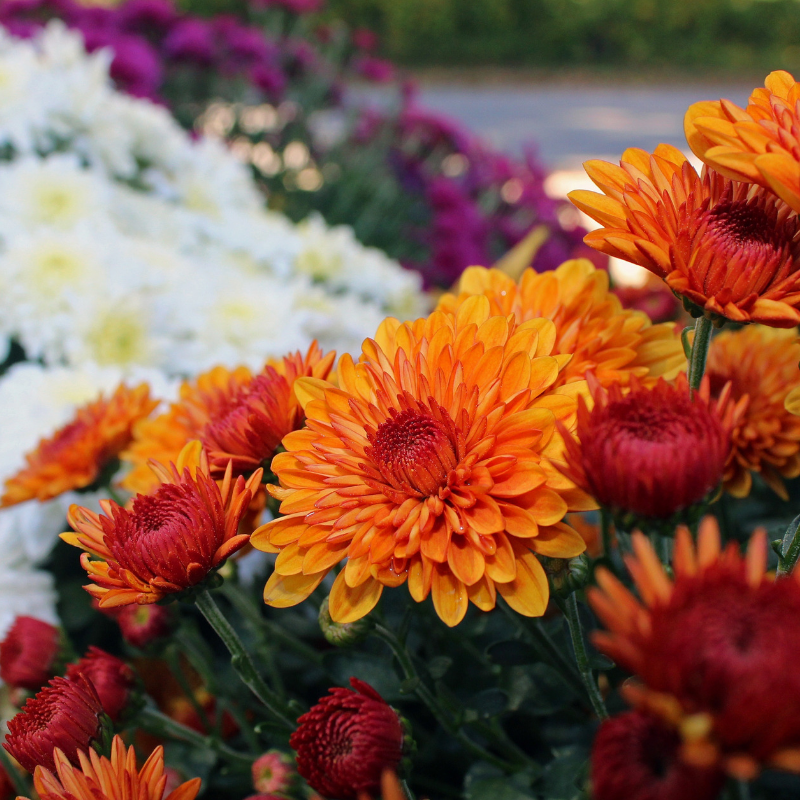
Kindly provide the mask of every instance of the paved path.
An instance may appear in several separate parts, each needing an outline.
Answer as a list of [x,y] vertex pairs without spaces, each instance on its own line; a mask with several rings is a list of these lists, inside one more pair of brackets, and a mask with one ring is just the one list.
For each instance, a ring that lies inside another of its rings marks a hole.
[[422,87],[420,101],[428,107],[461,121],[493,145],[516,154],[529,142],[537,143],[540,159],[551,169],[574,170],[587,158],[596,157],[617,160],[626,147],[636,146],[651,150],[661,141],[686,149],[682,122],[686,108],[696,100],[726,98],[743,105],[751,88],[741,85],[696,85],[676,87],[657,85],[647,88],[640,85],[624,87],[531,84],[527,86],[508,87],[501,85],[428,85]]

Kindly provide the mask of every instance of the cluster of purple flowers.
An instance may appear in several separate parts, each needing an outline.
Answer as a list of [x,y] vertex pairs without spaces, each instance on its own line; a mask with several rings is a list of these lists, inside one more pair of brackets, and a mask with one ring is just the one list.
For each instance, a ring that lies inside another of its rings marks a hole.
[[[375,244],[422,273],[429,285],[450,286],[468,265],[492,263],[536,227],[545,226],[547,235],[533,262],[538,270],[548,269],[577,254],[599,257],[582,244],[583,229],[570,224],[562,212],[565,205],[548,197],[543,190],[544,172],[531,151],[520,161],[491,150],[460,126],[417,105],[412,87],[402,86],[400,112],[366,111],[334,154],[317,145],[309,130],[299,130],[314,110],[344,104],[343,79],[354,76],[376,83],[399,83],[395,65],[377,56],[378,40],[373,32],[360,28],[343,35],[343,26],[285,23],[318,10],[325,0],[252,0],[243,15],[223,14],[208,19],[179,11],[170,0],[130,0],[116,7],[87,6],[73,0],[0,0],[0,23],[16,36],[27,37],[53,17],[82,32],[88,51],[109,48],[112,52],[111,75],[121,90],[169,105],[183,125],[192,126],[198,113],[214,98],[275,103],[290,99],[297,109],[290,137],[304,139],[319,167],[334,156],[342,168],[340,186],[348,181],[348,163],[352,165],[364,145],[385,149],[378,159],[387,165],[407,202],[399,202],[399,209],[424,208],[423,213],[410,214],[395,242],[372,240],[361,232],[356,218],[331,221],[351,223],[367,244]],[[327,215],[330,193],[293,204],[290,197],[279,204],[295,217],[316,209]],[[298,192],[277,176],[266,182],[271,193]],[[287,141],[270,141],[270,145],[279,152]],[[283,24],[269,26],[277,17]]]
[[[0,5],[0,23],[17,36],[28,37],[51,18],[60,18],[70,27],[80,31],[90,52],[107,46],[113,53],[111,75],[120,88],[134,95],[161,101],[165,100],[164,87],[173,72],[195,70],[199,79],[205,74],[228,78],[242,76],[273,100],[281,97],[293,68],[306,70],[315,68],[313,54],[304,41],[287,40],[279,44],[257,26],[244,24],[232,15],[221,15],[208,19],[180,13],[169,0],[132,0],[117,7],[85,6],[71,0],[5,0]],[[310,5],[317,0],[281,0],[291,8]]]

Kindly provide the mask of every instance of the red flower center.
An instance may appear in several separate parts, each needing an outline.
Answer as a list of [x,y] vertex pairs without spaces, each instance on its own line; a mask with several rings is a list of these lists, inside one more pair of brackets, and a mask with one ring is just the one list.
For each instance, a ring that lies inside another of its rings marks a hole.
[[448,475],[458,464],[457,440],[454,425],[443,408],[437,407],[441,419],[436,419],[430,414],[410,409],[401,411],[391,410],[392,418],[380,424],[375,434],[368,433],[368,438],[372,446],[367,452],[386,480],[394,487],[418,496],[433,496],[447,484]]
[[218,490],[213,481],[198,474],[197,481],[185,481],[179,484],[165,484],[152,496],[137,495],[131,513],[119,508],[115,509],[113,523],[105,518],[106,533],[105,540],[119,567],[128,570],[141,580],[147,582],[157,579],[168,582],[177,587],[187,588],[202,581],[213,566],[214,557],[224,538],[225,516]]
[[653,689],[670,693],[679,699],[687,713],[709,711],[717,717],[716,733],[728,748],[764,755],[770,753],[778,741],[800,741],[800,704],[786,699],[800,696],[800,675],[796,672],[800,658],[800,640],[786,634],[787,628],[800,614],[800,589],[791,581],[764,582],[754,589],[746,582],[743,567],[720,564],[696,577],[679,580],[668,603],[652,610],[652,634],[648,637],[641,678]]
[[798,270],[800,223],[796,214],[780,214],[775,199],[762,194],[749,199],[733,199],[733,191],[730,186],[716,205],[697,216],[697,227],[702,243],[696,254],[696,270],[703,278],[704,290],[710,294],[720,291],[725,284],[728,274],[741,274],[736,287],[731,287],[737,297],[743,298],[751,294],[759,294]]

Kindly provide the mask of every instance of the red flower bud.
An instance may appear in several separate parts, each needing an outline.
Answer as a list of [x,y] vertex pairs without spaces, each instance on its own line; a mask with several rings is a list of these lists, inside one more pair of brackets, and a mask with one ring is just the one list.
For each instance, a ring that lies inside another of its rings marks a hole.
[[11,687],[38,690],[53,676],[55,663],[59,654],[61,643],[61,632],[53,625],[29,616],[19,616],[14,622],[0,645],[0,678]]
[[83,675],[74,680],[58,677],[54,679],[25,704],[23,708],[8,724],[9,731],[3,746],[25,769],[32,773],[38,765],[55,772],[54,748],[60,748],[73,765],[78,765],[78,750],[87,751],[93,743],[101,738],[103,731],[102,722],[103,710],[100,698],[91,683]]
[[75,681],[82,675],[91,681],[101,702],[103,710],[114,723],[119,721],[129,703],[132,691],[136,684],[136,676],[132,668],[116,657],[96,647],[90,647],[87,655],[77,662],[68,666],[66,672],[66,678]]
[[135,605],[123,606],[119,611],[117,619],[122,635],[126,642],[136,647],[141,648],[156,640],[168,635],[172,627],[172,613],[166,606],[152,605]]
[[351,678],[351,685],[355,691],[339,687],[331,688],[329,696],[323,698],[308,712],[299,718],[297,730],[291,735],[290,744],[297,752],[297,769],[311,787],[323,795],[344,800],[354,800],[359,793],[376,794],[380,791],[381,773],[388,768],[395,771],[403,755],[404,731],[399,716],[371,686],[355,678]]
[[713,800],[717,798],[724,782],[724,775],[718,768],[689,766],[680,760],[679,753],[681,742],[679,736],[656,717],[637,711],[619,715],[604,722],[595,739],[592,755],[592,797],[596,800],[686,800]]
[[579,398],[577,430],[578,443],[572,436],[565,436],[567,469],[566,474],[601,505],[618,513],[625,512],[649,519],[666,519],[699,503],[721,483],[730,445],[730,419],[722,420],[710,403],[708,381],[692,398],[685,376],[680,375],[673,386],[661,380],[652,388],[644,388],[632,377],[630,391],[625,394],[618,383],[606,390],[589,375],[594,404],[591,409]]

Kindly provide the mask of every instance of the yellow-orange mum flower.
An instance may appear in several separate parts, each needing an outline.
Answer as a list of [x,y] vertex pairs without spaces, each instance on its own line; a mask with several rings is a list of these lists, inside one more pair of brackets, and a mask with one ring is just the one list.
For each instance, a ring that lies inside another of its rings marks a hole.
[[778,581],[767,572],[767,533],[762,529],[753,534],[745,558],[734,541],[722,550],[717,522],[709,516],[701,525],[696,548],[686,527],[676,532],[672,579],[668,576],[648,540],[639,532],[633,536],[634,555],[625,557],[641,601],[608,571],[600,567],[595,574],[599,587],[588,590],[589,601],[609,631],[594,634],[595,645],[638,678],[638,682],[627,682],[622,691],[631,704],[658,715],[674,728],[682,740],[681,757],[696,766],[719,765],[737,778],[750,780],[763,765],[800,771],[800,678],[796,666],[800,657],[800,572]]
[[563,442],[555,421],[574,429],[577,393],[586,390],[583,382],[554,389],[562,361],[551,355],[557,334],[552,321],[537,318],[517,325],[512,316],[492,316],[488,299],[481,295],[467,299],[454,315],[441,312],[405,325],[391,318],[383,322],[374,339],[366,340],[358,364],[345,354],[337,368],[341,390],[321,381],[301,379],[298,384],[307,415],[306,429],[288,434],[283,443],[287,451],[276,456],[271,465],[282,486],[270,488],[285,515],[254,532],[252,542],[256,548],[280,553],[265,592],[266,603],[283,608],[305,600],[335,564],[347,560],[331,588],[329,612],[336,622],[351,622],[367,614],[377,603],[385,586],[395,587],[407,582],[412,597],[419,603],[431,593],[437,614],[451,627],[462,620],[470,601],[483,610],[493,609],[498,591],[515,610],[530,617],[543,614],[548,600],[548,582],[535,554],[569,558],[584,551],[583,539],[561,520],[567,511],[593,508],[592,501],[559,473],[550,460],[562,458]]
[[335,356],[333,352],[324,355],[315,341],[305,354],[298,352],[268,362],[263,371],[254,377],[245,366],[232,370],[219,366],[182,385],[179,399],[167,412],[152,419],[144,420],[135,427],[133,441],[121,458],[135,465],[122,482],[125,488],[138,493],[149,493],[157,488],[158,482],[148,464],[152,458],[164,464],[175,460],[183,447],[192,439],[201,439],[208,450],[212,471],[217,475],[223,474],[230,460],[234,460],[234,473],[252,471],[271,455],[285,434],[301,425],[303,417],[293,389],[295,380],[300,376],[328,378]]
[[142,419],[134,426],[132,441],[120,456],[123,461],[132,464],[132,468],[121,483],[124,488],[133,493],[148,494],[159,487],[158,478],[150,467],[150,460],[165,464],[175,460],[187,442],[198,437],[209,419],[220,411],[240,387],[253,379],[250,370],[243,366],[232,370],[218,366],[198,376],[195,380],[184,382],[179,390],[179,400],[171,405],[168,411],[152,418]]
[[164,597],[198,585],[227,558],[246,544],[250,536],[238,533],[239,525],[261,480],[263,471],[258,468],[246,482],[241,475],[234,482],[230,466],[219,485],[210,475],[207,456],[198,441],[188,444],[169,468],[153,463],[161,484],[154,494],[136,496],[129,511],[112,501],[101,501],[102,515],[73,504],[67,518],[74,531],[62,534],[63,540],[84,550],[80,563],[94,582],[84,587],[98,601],[101,609],[137,603],[142,605],[156,602]]
[[624,309],[618,297],[609,291],[608,273],[595,268],[586,258],[566,261],[555,270],[539,273],[531,269],[525,270],[518,284],[499,270],[471,266],[461,276],[458,295],[446,294],[439,301],[438,309],[453,312],[470,296],[480,294],[489,298],[492,314],[514,314],[518,323],[538,318],[552,319],[556,328],[556,338],[552,354],[565,364],[559,374],[556,385],[584,379],[587,371],[592,371],[603,386],[619,383],[626,385],[633,375],[647,385],[660,377],[673,378],[687,365],[674,323],[653,324],[644,312]]
[[800,86],[789,72],[775,70],[766,77],[764,87],[753,90],[745,110],[728,100],[698,102],[689,107],[684,124],[687,140],[693,152],[703,161],[734,180],[757,184],[770,189],[796,211],[800,212],[800,110],[797,105],[800,98]]
[[130,441],[134,424],[149,414],[158,403],[149,397],[149,388],[145,383],[131,389],[123,384],[108,398],[103,397],[78,408],[72,420],[49,438],[41,440],[35,450],[26,455],[27,466],[6,481],[0,508],[35,499],[44,501],[71,490],[83,489],[96,481],[105,466],[111,462]]
[[59,749],[55,750],[56,775],[42,767],[37,767],[34,776],[34,787],[41,800],[125,800],[195,800],[201,785],[201,780],[196,778],[184,783],[164,798],[164,793],[167,777],[164,772],[163,747],[157,747],[139,771],[133,746],[127,750],[121,738],[115,735],[112,744],[110,759],[99,756],[93,749],[86,753],[79,750],[80,767],[74,767]]
[[619,167],[603,161],[589,161],[583,166],[602,194],[578,189],[568,195],[574,204],[604,227],[587,234],[585,242],[599,251],[641,265],[665,280],[670,288],[711,317],[721,317],[738,322],[760,322],[775,327],[792,327],[800,323],[800,220],[787,204],[767,189],[734,181],[706,167],[700,176],[678,149],[662,144],[651,154],[636,148],[625,150]]
[[800,389],[800,344],[795,330],[778,330],[757,326],[749,326],[738,331],[725,331],[712,340],[706,368],[713,395],[718,396],[727,382],[731,383],[730,402],[735,403],[737,412],[731,435],[732,448],[724,471],[724,488],[733,496],[746,497],[752,488],[752,473],[759,473],[766,482],[784,500],[789,499],[782,479],[800,476],[800,419],[785,408],[785,401],[790,391]]

